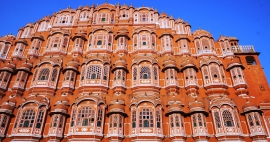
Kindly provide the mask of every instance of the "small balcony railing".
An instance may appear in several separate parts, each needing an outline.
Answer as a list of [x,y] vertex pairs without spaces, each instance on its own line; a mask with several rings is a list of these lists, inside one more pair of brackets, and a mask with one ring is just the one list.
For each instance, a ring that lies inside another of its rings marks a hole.
[[253,46],[254,45],[238,45],[236,46],[232,46],[232,51],[235,53],[251,53],[255,52],[255,50]]

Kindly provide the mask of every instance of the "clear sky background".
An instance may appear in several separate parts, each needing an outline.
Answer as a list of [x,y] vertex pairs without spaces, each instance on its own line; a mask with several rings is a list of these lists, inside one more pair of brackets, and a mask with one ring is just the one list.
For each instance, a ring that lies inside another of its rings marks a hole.
[[[260,61],[267,77],[269,83],[270,79],[270,36],[270,0],[163,0],[165,1],[157,0],[108,0],[108,3],[115,4],[117,3],[130,5],[131,4],[136,7],[146,6],[155,8],[161,13],[162,11],[176,18],[180,17],[182,19],[190,23],[192,32],[200,28],[208,31],[213,34],[215,41],[221,35],[238,37],[240,45],[254,45],[256,51],[261,52],[260,56]],[[45,1],[37,0],[0,0],[0,7],[0,36],[12,33],[16,35],[18,31],[18,29],[30,22],[35,22],[45,16],[66,8],[69,6],[72,8],[77,8],[81,5],[83,6],[88,5],[105,3],[106,0],[44,0]]]

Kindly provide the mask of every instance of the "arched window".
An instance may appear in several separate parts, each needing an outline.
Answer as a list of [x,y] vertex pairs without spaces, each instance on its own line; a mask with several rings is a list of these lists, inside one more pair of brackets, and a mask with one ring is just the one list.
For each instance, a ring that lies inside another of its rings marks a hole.
[[125,81],[126,74],[124,70],[122,73],[122,80]]
[[196,119],[194,114],[192,118],[193,123],[193,127],[197,127],[197,124]]
[[75,117],[76,111],[76,110],[77,109],[73,108],[71,119],[71,121],[70,126],[73,127],[75,122],[75,119],[76,115]]
[[256,65],[256,62],[254,57],[252,56],[246,56],[245,59],[246,57],[246,61],[248,65]]
[[113,127],[117,127],[118,122],[118,118],[116,114],[114,117]]
[[150,68],[148,67],[141,67],[140,74],[140,79],[151,79],[151,77]]
[[58,121],[58,116],[55,116],[51,124],[51,127],[57,127]]
[[258,117],[256,113],[254,113],[254,119],[257,126],[260,126],[260,122]]
[[161,123],[160,112],[158,111],[156,111],[156,118],[157,128],[161,128]]
[[60,116],[59,123],[59,128],[63,128],[62,127],[64,121],[62,120],[64,119],[63,116]]
[[94,73],[91,75],[91,79],[96,79],[96,73]]
[[122,118],[123,120],[122,116],[119,116],[119,127],[122,128]]
[[113,116],[112,114],[109,118],[109,127],[112,128],[113,124],[112,126],[113,120]]
[[83,65],[82,70],[81,76],[82,74],[81,79],[82,80],[84,80],[85,72],[85,67]]
[[119,80],[121,80],[121,71],[118,71],[117,78]]
[[68,47],[68,37],[64,37],[64,38],[62,46],[63,48]]
[[141,113],[140,111],[139,120],[139,127],[151,127],[155,126],[153,124],[153,115],[151,111],[149,110],[151,109],[142,109]]
[[100,19],[97,21],[102,22],[108,22],[109,18],[108,14],[106,13],[100,13],[98,18]]
[[92,65],[88,68],[87,75],[87,79],[100,79],[101,73],[101,67],[96,65]]
[[175,117],[175,121],[176,127],[180,127],[180,122],[181,124],[182,128],[183,126],[182,120],[181,122],[179,116],[176,115]]
[[20,124],[19,127],[29,128],[33,127],[34,122],[35,118],[35,111],[33,110],[25,110],[22,115],[20,120]]
[[33,80],[34,82],[38,73],[38,70],[36,69],[34,74],[33,76]]
[[8,116],[4,115],[3,120],[1,120],[1,115],[0,118],[0,123],[2,121],[1,126],[3,128],[5,128],[7,121],[7,117]]
[[172,127],[174,127],[174,121],[172,116],[170,120],[171,126]]
[[52,75],[51,81],[54,81],[52,82],[56,81],[57,75],[58,70],[56,69],[54,69]]
[[136,111],[132,111],[132,128],[136,128]]
[[70,71],[67,71],[66,74],[66,78],[65,76],[64,80],[69,80],[70,78]]
[[74,81],[75,79],[75,72],[71,71],[72,72],[71,77],[71,79],[69,80]]
[[102,122],[103,112],[101,108],[99,108],[98,112],[97,123],[97,127],[101,127]]
[[39,110],[41,111],[39,112],[36,124],[36,128],[41,128],[42,123],[44,115],[44,111],[43,110]]
[[201,115],[199,113],[198,116],[198,122],[199,126],[203,126],[202,119]]
[[218,112],[214,112],[215,123],[217,128],[221,128],[221,124],[220,117]]
[[104,66],[104,71],[103,80],[107,80],[108,78],[108,74],[109,70],[108,72],[109,68],[108,70],[109,67],[108,66]]
[[254,126],[253,120],[250,114],[248,116],[248,121],[250,126]]
[[216,66],[212,66],[210,67],[211,73],[212,74],[214,79],[219,78],[220,78],[219,75],[218,67]]
[[137,78],[137,68],[135,66],[133,69],[133,80],[136,80]]
[[222,112],[223,119],[224,121],[224,125],[228,127],[230,127],[234,126],[233,116],[232,115],[230,111],[226,110]]
[[44,81],[42,80],[48,80],[49,74],[50,74],[50,70],[47,68],[45,68],[41,70],[39,76],[38,80]]
[[157,80],[158,80],[158,72],[157,67],[154,67],[153,71],[154,69],[154,79]]
[[97,45],[102,45],[102,41],[100,39],[97,43]]
[[94,126],[95,114],[95,110],[92,108],[88,106],[87,106],[80,108],[78,112],[77,121],[77,126]]

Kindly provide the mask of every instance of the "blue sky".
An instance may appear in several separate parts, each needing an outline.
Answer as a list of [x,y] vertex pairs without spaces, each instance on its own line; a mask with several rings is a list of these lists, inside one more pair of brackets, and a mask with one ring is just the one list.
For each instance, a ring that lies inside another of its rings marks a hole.
[[[240,40],[239,45],[254,45],[256,51],[261,52],[259,57],[269,82],[270,80],[270,59],[268,54],[270,50],[269,43],[266,41],[270,41],[270,27],[268,26],[270,21],[270,0],[191,0],[169,0],[165,1],[151,0],[139,1],[141,0],[108,0],[109,3],[114,4],[118,3],[128,5],[132,4],[136,7],[144,6],[151,7],[158,10],[161,14],[162,10],[169,15],[171,15],[175,18],[179,17],[184,20],[189,22],[191,25],[192,32],[197,29],[201,28],[210,31],[216,40],[221,34],[227,36],[235,36]],[[18,29],[24,26],[29,22],[34,22],[46,15],[51,15],[52,13],[71,6],[71,8],[77,8],[80,6],[105,3],[106,0],[98,0],[94,1],[88,0],[49,0],[45,1],[31,0],[1,0],[0,3],[1,6],[0,11],[1,15],[0,30],[0,36],[2,36],[10,33],[17,34]]]

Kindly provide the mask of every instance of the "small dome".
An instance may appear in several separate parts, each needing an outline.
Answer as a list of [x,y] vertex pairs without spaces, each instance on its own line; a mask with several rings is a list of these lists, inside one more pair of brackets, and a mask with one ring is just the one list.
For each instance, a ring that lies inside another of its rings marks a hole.
[[175,112],[180,113],[178,112],[183,113],[184,113],[183,108],[182,110],[183,106],[181,103],[174,103],[168,106],[168,111],[165,115],[167,116],[171,113]]
[[42,18],[42,21],[49,21],[50,20],[50,16],[46,16]]
[[118,104],[114,104],[110,106],[109,105],[109,110],[118,109],[124,110],[124,105]]
[[193,60],[191,59],[193,58],[188,57],[184,59],[181,64],[181,71],[185,70],[185,69],[190,67],[195,69],[197,72],[198,69],[195,64]]
[[125,3],[124,5],[122,5],[120,9],[128,9],[128,7]]
[[3,66],[0,70],[4,70],[10,72],[12,72],[13,73],[15,69],[15,65],[9,62]]
[[31,41],[33,41],[33,39],[39,39],[43,41],[44,41],[44,37],[40,34],[38,35],[36,35],[32,36]]
[[191,102],[189,105],[189,107],[190,109],[198,107],[203,108],[204,108],[204,104],[202,102],[194,101],[196,102]]
[[162,12],[159,17],[168,17],[168,15],[164,12]]
[[205,30],[200,29],[195,31],[194,31],[193,35],[196,36],[200,36],[198,37],[202,36],[206,36],[210,38],[211,36],[212,38],[212,34],[209,32]]
[[127,64],[125,60],[121,59],[116,61],[114,66],[112,70],[113,73],[116,69],[122,69],[126,71],[127,72],[128,72],[127,68]]
[[55,109],[62,109],[67,111],[68,110],[68,106],[63,104],[56,104],[54,108]]
[[67,67],[77,68],[75,69],[77,69],[79,65],[78,64],[78,63],[71,61],[67,63]]
[[168,58],[170,59],[164,60],[163,64],[164,68],[161,70],[164,71],[169,68],[175,68],[178,72],[179,68],[178,70],[176,62],[174,59]]
[[23,63],[21,66],[21,67],[31,69],[32,68],[32,64],[28,63]]
[[181,19],[179,18],[174,22],[178,23],[182,23],[185,22]]
[[121,60],[117,60],[115,63],[115,66],[118,67],[122,67],[126,68],[127,66],[127,64],[125,60],[119,59]]
[[75,59],[77,58],[73,59],[66,64],[66,68],[62,71],[64,72],[69,69],[73,70],[77,72],[78,72],[78,69],[79,65],[80,65],[78,60],[80,59]]
[[248,102],[245,103],[242,107],[243,110],[249,108],[257,108],[256,104],[252,103],[248,101]]
[[234,67],[241,67],[242,69],[246,68],[241,64],[241,62],[239,58],[233,58],[235,59],[231,59],[228,63],[227,65],[227,69],[225,70],[229,70],[233,68]]
[[224,41],[229,39],[225,36],[220,35],[219,39],[217,40],[220,41]]
[[33,23],[29,23],[25,26],[28,27],[34,27],[34,24]]
[[[88,6],[87,4],[84,8],[83,6],[83,10],[89,10],[90,8],[89,4]],[[81,7],[81,6],[80,5],[80,7]]]
[[28,45],[26,40],[24,39],[17,39],[19,40],[15,41],[16,45],[18,43],[22,43],[26,45]]

